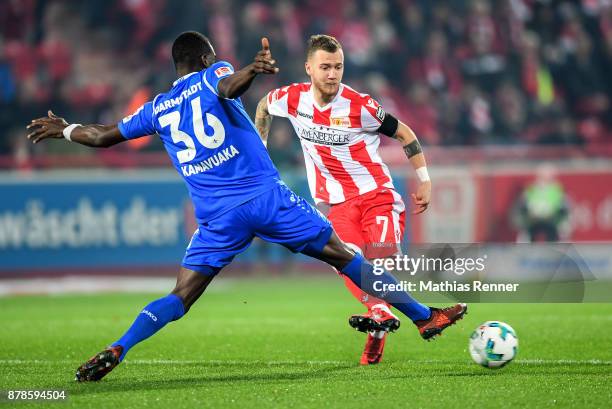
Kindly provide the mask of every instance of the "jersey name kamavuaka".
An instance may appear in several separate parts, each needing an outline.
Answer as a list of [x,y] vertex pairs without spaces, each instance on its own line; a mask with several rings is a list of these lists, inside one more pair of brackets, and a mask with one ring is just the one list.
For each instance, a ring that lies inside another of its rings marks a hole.
[[378,152],[380,141],[378,131],[386,114],[378,102],[366,94],[361,94],[344,84],[340,85],[338,93],[328,105],[321,107],[315,102],[310,83],[296,83],[272,91],[267,95],[268,110],[271,115],[288,118],[300,140],[304,155],[309,185],[313,199],[318,203],[338,204],[381,187],[394,188],[388,167],[383,162]]

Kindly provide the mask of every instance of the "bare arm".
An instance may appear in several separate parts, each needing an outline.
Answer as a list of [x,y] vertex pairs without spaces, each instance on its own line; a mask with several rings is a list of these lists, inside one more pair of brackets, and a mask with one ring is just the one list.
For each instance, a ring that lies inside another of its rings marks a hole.
[[[77,126],[72,132],[70,136],[71,141],[87,146],[98,148],[106,148],[127,140],[121,134],[117,125],[107,125],[91,124],[87,125]],[[26,136],[35,144],[42,140],[51,138],[56,139],[60,139],[64,138],[63,131],[69,124],[64,118],[58,117],[51,111],[48,111],[48,117],[43,117],[34,120],[26,127],[30,133]]]
[[[405,124],[399,120],[398,128],[394,138],[401,142],[403,147],[408,146],[418,140],[412,129]],[[426,166],[426,160],[423,152],[419,153],[411,156],[410,155],[409,160],[415,170],[420,168]],[[409,151],[405,153],[409,156]]]
[[255,125],[264,144],[267,146],[267,142],[270,129],[272,121],[272,117],[269,113],[268,108],[267,96],[264,96],[259,102],[257,106],[255,117]]
[[262,38],[262,49],[256,55],[253,63],[250,64],[242,69],[237,71],[233,74],[219,81],[217,88],[219,95],[223,98],[233,99],[242,95],[250,86],[253,80],[257,74],[275,74],[280,70],[274,66],[275,62],[272,58],[267,37]]
[[[415,170],[420,169],[426,169],[426,160],[417,138],[412,129],[399,120],[397,131],[394,137],[401,142],[405,152],[412,166]],[[427,208],[431,199],[431,180],[420,180],[420,183],[416,193],[411,195],[415,204],[417,207],[413,212],[413,214],[418,214],[424,212]]]

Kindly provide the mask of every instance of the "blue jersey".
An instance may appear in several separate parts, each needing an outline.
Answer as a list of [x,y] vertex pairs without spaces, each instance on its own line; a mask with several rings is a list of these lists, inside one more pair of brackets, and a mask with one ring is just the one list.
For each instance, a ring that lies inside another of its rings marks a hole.
[[252,122],[245,111],[240,99],[226,99],[218,96],[217,83],[234,72],[232,66],[226,62],[218,62],[203,71],[191,73],[178,79],[167,93],[157,95],[152,102],[147,102],[133,114],[120,121],[118,125],[121,134],[127,139],[158,133],[175,167],[186,183],[194,205],[196,217],[200,223],[210,220],[278,185],[280,178]]

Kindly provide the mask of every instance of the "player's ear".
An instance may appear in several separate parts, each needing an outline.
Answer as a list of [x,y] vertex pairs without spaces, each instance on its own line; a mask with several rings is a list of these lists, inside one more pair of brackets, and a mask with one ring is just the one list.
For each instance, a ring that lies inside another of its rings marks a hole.
[[306,61],[305,64],[305,70],[308,76],[309,75],[310,77],[311,73],[311,69],[310,65],[308,61]]
[[202,55],[202,57],[201,57],[204,67],[207,68],[213,64],[215,63],[215,55],[210,53],[208,54]]

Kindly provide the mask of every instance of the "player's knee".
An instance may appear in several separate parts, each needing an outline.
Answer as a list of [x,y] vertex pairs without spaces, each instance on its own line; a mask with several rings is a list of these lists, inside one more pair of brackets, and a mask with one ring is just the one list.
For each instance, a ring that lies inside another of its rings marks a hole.
[[180,270],[176,285],[172,292],[182,300],[185,314],[203,293],[214,277],[214,275],[207,275],[201,274],[189,269],[184,268]]
[[187,285],[177,285],[172,292],[172,293],[180,298],[183,304],[184,310],[186,314],[192,306],[202,294],[204,292],[205,286]]
[[177,296],[181,301],[183,305],[184,310],[184,314],[186,314],[189,310],[193,302],[188,302],[189,298],[187,293],[183,287],[183,289],[176,287],[175,288],[171,293],[172,294]]
[[356,253],[363,255],[363,250],[356,244],[348,242],[345,242],[346,246],[348,246],[350,250],[354,251]]
[[337,269],[341,269],[349,263],[355,256],[356,252],[352,248],[342,241],[334,233],[325,247],[323,252],[324,260]]
[[349,246],[344,243],[341,243],[338,247],[337,249],[339,257],[343,262],[350,262],[355,256],[358,252],[353,249]]

